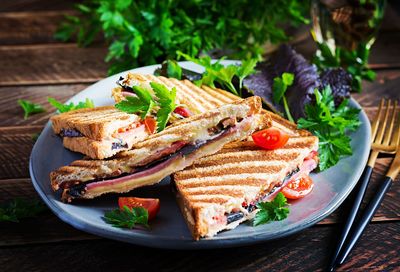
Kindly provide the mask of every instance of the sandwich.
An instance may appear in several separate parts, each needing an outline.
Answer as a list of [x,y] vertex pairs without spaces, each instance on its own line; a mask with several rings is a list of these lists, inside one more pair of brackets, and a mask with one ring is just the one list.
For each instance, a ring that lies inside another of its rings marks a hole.
[[238,100],[241,100],[241,98],[229,92],[216,88],[212,88],[204,85],[200,87],[197,86],[189,80],[180,80],[173,78],[168,78],[161,76],[128,73],[125,77],[121,77],[117,84],[120,85],[112,90],[112,95],[116,103],[120,102],[128,96],[135,95],[132,86],[138,85],[151,91],[150,82],[154,82],[165,85],[169,89],[176,87],[176,103],[182,105],[194,114],[202,113],[228,103],[231,103]]
[[[188,80],[178,80],[174,78],[168,78],[161,76],[156,76],[149,74],[140,74],[128,73],[125,77],[121,77],[117,83],[119,86],[112,90],[112,95],[117,104],[129,96],[135,95],[132,86],[138,85],[146,88],[151,91],[150,82],[156,82],[162,84],[171,89],[175,87],[177,91],[176,96],[177,103],[185,106],[193,113],[202,113],[228,103],[232,103],[242,99],[242,98],[222,89],[214,88],[204,85],[200,87]],[[308,131],[297,129],[297,125],[291,122],[277,114],[268,111],[273,127],[277,128],[290,135],[296,136],[303,135],[309,135]],[[263,109],[262,113],[267,115],[267,111]]]
[[96,160],[84,159],[75,161],[50,173],[51,187],[55,190],[62,190],[62,199],[69,202],[76,198],[83,198],[90,199],[106,193],[124,193],[139,187],[154,184],[173,173],[189,166],[196,160],[219,151],[225,144],[244,139],[256,131],[270,126],[270,119],[267,113],[261,114],[261,101],[259,97],[253,97],[237,101],[206,112],[183,119],[172,124],[162,131],[151,135],[146,139],[134,145],[131,150],[121,152],[112,158],[104,160]]
[[291,136],[287,142],[281,149],[269,150],[262,149],[249,140],[227,144],[223,149],[216,153],[199,159],[189,167],[173,175],[174,185],[179,206],[194,239],[198,240],[204,237],[211,237],[224,230],[233,229],[241,223],[254,217],[257,211],[256,204],[262,201],[271,201],[276,194],[289,182],[309,173],[317,167],[318,161],[317,153],[318,145],[318,138],[303,131],[291,131],[299,136]]
[[[67,149],[84,154],[93,159],[103,159],[108,158],[122,151],[131,149],[133,145],[147,138],[151,133],[146,127],[143,121],[137,114],[129,114],[119,110],[112,106],[106,106],[89,109],[82,109],[64,113],[51,117],[54,132],[63,138],[63,144]],[[136,96],[132,86],[139,85],[154,93],[149,82],[154,82],[162,84],[170,89],[175,88],[177,92],[176,102],[191,114],[202,113],[228,103],[240,100],[240,98],[220,89],[214,89],[203,85],[201,89],[188,80],[180,81],[176,79],[172,79],[150,75],[133,74],[128,73],[126,78],[122,78],[118,81],[119,87],[113,89],[113,97],[117,103],[122,101],[128,96]],[[178,111],[171,115],[169,122],[173,123],[188,116],[181,116]]]
[[81,109],[59,114],[51,117],[52,126],[55,133],[61,136],[63,140],[63,144],[66,148],[76,152],[82,153],[93,159],[102,159],[110,157],[121,151],[130,149],[136,143],[145,139],[150,134],[138,115],[125,113],[117,109],[113,106],[104,106],[95,108]]

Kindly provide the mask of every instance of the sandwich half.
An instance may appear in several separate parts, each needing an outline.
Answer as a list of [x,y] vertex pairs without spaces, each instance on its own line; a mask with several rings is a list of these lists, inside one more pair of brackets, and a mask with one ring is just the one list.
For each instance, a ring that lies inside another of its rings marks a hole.
[[139,116],[135,114],[129,114],[121,111],[112,106],[101,107],[76,110],[59,114],[51,117],[52,126],[54,132],[63,138],[63,145],[67,148],[73,151],[82,153],[93,159],[102,159],[110,157],[121,151],[130,149],[134,144],[146,138],[149,134]]
[[[112,96],[117,103],[125,99],[125,97],[134,95],[132,86],[138,85],[151,91],[150,82],[156,82],[164,85],[168,88],[176,88],[177,92],[176,96],[177,104],[180,104],[187,108],[194,113],[202,113],[220,106],[237,101],[242,99],[242,98],[222,89],[214,88],[204,85],[200,87],[188,80],[180,80],[173,78],[168,78],[161,76],[156,76],[149,74],[140,74],[128,73],[125,77],[121,77],[119,81],[117,82],[119,86],[113,89]],[[279,129],[288,134],[294,136],[305,135],[309,135],[308,131],[297,129],[297,125],[272,112],[267,112],[271,118],[272,126]],[[267,110],[261,110],[266,114]]]
[[112,96],[117,103],[125,99],[125,97],[134,95],[132,86],[138,85],[151,91],[150,82],[154,82],[165,85],[169,89],[176,87],[176,103],[182,105],[190,110],[194,114],[202,113],[228,103],[231,103],[238,100],[241,100],[241,98],[229,92],[216,88],[212,88],[204,85],[200,87],[197,86],[189,80],[180,80],[173,78],[168,78],[161,76],[128,73],[125,77],[121,77],[118,82],[119,86],[113,89]]
[[290,181],[298,178],[303,175],[307,175],[317,167],[318,161],[317,153],[318,145],[318,138],[310,135],[292,136],[284,147],[273,150],[261,149],[251,141],[245,141],[227,144],[223,149],[216,153],[198,160],[191,166],[173,175],[177,196],[177,200],[183,215],[195,240],[205,237],[212,237],[221,231],[235,228],[242,222],[254,218],[256,211],[256,204],[261,201],[269,201]]
[[62,199],[66,201],[70,201],[75,198],[93,198],[106,193],[123,193],[142,186],[154,184],[173,173],[189,166],[196,160],[219,151],[225,144],[246,138],[255,131],[270,126],[270,119],[267,113],[261,114],[261,100],[258,96],[224,105],[216,109],[181,120],[171,125],[161,132],[152,135],[142,142],[135,144],[131,150],[122,152],[110,159],[104,160],[94,160],[86,159],[74,161],[68,166],[64,166],[50,173],[51,183],[53,190],[63,190]]

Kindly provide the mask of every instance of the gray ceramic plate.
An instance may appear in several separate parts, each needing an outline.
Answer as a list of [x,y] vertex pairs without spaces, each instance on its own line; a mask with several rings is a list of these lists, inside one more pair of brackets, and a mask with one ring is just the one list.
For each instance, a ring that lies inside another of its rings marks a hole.
[[[61,139],[53,134],[50,123],[48,123],[34,146],[30,160],[30,173],[34,187],[45,202],[56,215],[62,220],[78,229],[97,235],[108,238],[145,246],[165,248],[188,249],[229,247],[247,245],[275,239],[289,235],[304,229],[318,222],[334,211],[350,193],[361,175],[368,156],[370,139],[370,126],[365,112],[360,112],[360,119],[362,124],[358,131],[351,135],[354,154],[342,160],[334,167],[322,173],[311,175],[316,185],[311,194],[303,199],[291,202],[289,217],[285,220],[255,227],[245,223],[233,230],[220,233],[214,237],[195,242],[192,238],[173,196],[167,179],[157,185],[136,190],[127,195],[136,196],[159,198],[161,202],[161,209],[156,219],[151,224],[151,230],[131,230],[115,228],[101,220],[104,212],[117,207],[117,195],[105,196],[95,200],[76,202],[72,204],[65,204],[61,202],[59,196],[51,190],[49,179],[49,173],[53,170],[83,156],[79,154],[71,152],[63,148]],[[112,104],[111,91],[120,75],[127,74],[125,72],[99,81],[81,92],[68,101],[77,102],[89,98],[93,99],[96,106]],[[155,65],[131,70],[136,73],[151,73],[159,66]],[[202,68],[190,62],[181,62],[182,66],[188,69],[201,72]],[[360,107],[353,99],[352,106]],[[232,63],[225,60],[225,64]]]

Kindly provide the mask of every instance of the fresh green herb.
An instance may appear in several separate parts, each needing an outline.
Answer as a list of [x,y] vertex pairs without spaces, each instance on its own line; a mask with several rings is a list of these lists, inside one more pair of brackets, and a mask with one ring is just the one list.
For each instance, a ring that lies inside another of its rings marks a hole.
[[74,110],[86,108],[92,108],[95,106],[94,105],[93,101],[87,98],[86,99],[84,102],[80,102],[76,105],[72,102],[71,102],[68,104],[64,104],[58,101],[54,98],[48,97],[48,102],[54,107],[61,113],[62,113]]
[[322,92],[322,93],[315,89],[315,104],[310,104],[306,105],[305,110],[306,118],[300,118],[298,121],[298,128],[307,129],[319,138],[319,167],[321,171],[325,170],[337,163],[342,156],[351,155],[352,151],[350,143],[352,139],[345,134],[349,131],[354,131],[359,127],[361,123],[358,116],[360,110],[348,106],[349,100],[347,99],[342,102],[337,108],[335,108],[333,95],[329,86],[327,86]]
[[20,100],[19,98],[18,103],[22,108],[24,111],[24,119],[26,119],[32,114],[44,112],[46,111],[41,105],[33,103],[27,100],[21,99]]
[[155,106],[156,104],[148,90],[142,87],[138,86],[132,86],[133,90],[137,96],[136,97],[130,96],[126,97],[126,100],[124,100],[116,104],[115,107],[120,110],[129,113],[140,113],[142,119],[146,119],[145,118],[151,111]]
[[[186,60],[191,61],[204,67],[205,71],[201,80],[196,84],[200,85],[204,84],[215,88],[215,81],[229,91],[236,95],[241,96],[241,91],[243,83],[243,79],[249,75],[255,72],[255,67],[257,63],[256,59],[243,60],[241,65],[232,65],[225,66],[220,63],[224,58],[222,58],[217,61],[213,63],[211,58],[208,56],[198,58],[194,58],[188,55],[178,51],[178,56],[183,56]],[[235,76],[239,79],[239,84],[237,88],[235,86],[232,81]]]
[[65,42],[75,38],[79,46],[86,46],[92,43],[101,34],[109,47],[106,61],[111,62],[110,74],[140,66],[158,63],[165,59],[176,59],[176,50],[180,50],[193,57],[206,53],[212,52],[227,55],[234,59],[259,58],[264,52],[264,46],[267,42],[278,43],[289,39],[285,32],[286,24],[297,26],[309,22],[304,16],[309,14],[308,1],[288,0],[254,1],[250,4],[246,1],[225,1],[211,0],[173,1],[91,0],[87,0],[75,6],[79,14],[75,16],[66,16],[66,20],[60,26],[55,37]]
[[255,73],[255,68],[258,61],[257,59],[249,59],[241,62],[241,67],[240,65],[236,72],[236,75],[239,79],[239,90],[241,90],[243,86],[243,80],[248,76],[254,73]]
[[293,84],[294,80],[294,74],[285,72],[280,76],[282,77],[275,77],[273,81],[273,100],[275,104],[279,104],[282,99],[287,118],[292,122],[294,122],[294,120],[290,112],[285,94],[287,90],[287,88]]
[[178,61],[171,60],[167,60],[163,62],[161,68],[157,69],[154,73],[155,74],[153,75],[160,76],[162,72],[165,75],[170,78],[175,78],[181,80],[182,78],[182,69],[178,63],[176,62]]
[[162,131],[165,127],[169,119],[170,115],[176,107],[175,101],[176,97],[176,89],[175,87],[170,90],[163,85],[155,82],[151,82],[150,85],[154,92],[156,98],[153,98],[149,90],[145,88],[138,86],[132,86],[134,93],[138,96],[134,97],[126,97],[126,99],[116,104],[115,107],[122,111],[130,113],[140,113],[143,120],[152,110],[157,108],[157,130],[158,132]]
[[279,192],[274,199],[270,202],[261,202],[257,204],[258,211],[254,219],[253,224],[255,226],[267,223],[273,221],[280,221],[286,219],[289,213],[289,210],[287,200],[283,194],[283,193]]
[[134,207],[131,209],[126,206],[124,206],[122,210],[120,209],[114,209],[116,210],[106,212],[104,217],[104,221],[114,226],[120,228],[127,228],[132,229],[137,225],[141,225],[149,229],[148,220],[148,212],[145,208],[141,207]]
[[21,219],[33,217],[46,210],[46,206],[41,202],[37,200],[30,200],[30,201],[17,198],[7,203],[0,206],[0,222],[8,221],[9,222],[19,222]]
[[176,88],[174,87],[171,91],[165,86],[161,84],[155,82],[151,82],[150,85],[153,89],[157,98],[158,105],[160,108],[157,112],[157,132],[161,131],[165,128],[171,113],[174,111],[177,105],[175,104],[176,94]]
[[360,44],[356,50],[346,50],[340,47],[335,48],[334,53],[329,46],[325,43],[317,43],[318,49],[314,57],[313,62],[317,65],[320,70],[327,68],[334,67],[344,67],[351,74],[353,79],[352,86],[353,90],[360,92],[362,79],[373,81],[376,77],[376,73],[367,67],[370,52],[369,47],[365,44]]

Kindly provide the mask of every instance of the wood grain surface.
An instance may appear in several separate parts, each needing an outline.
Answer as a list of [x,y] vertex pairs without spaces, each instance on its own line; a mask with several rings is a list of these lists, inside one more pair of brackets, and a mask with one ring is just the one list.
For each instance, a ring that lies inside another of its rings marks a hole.
[[[327,261],[327,254],[330,250],[329,244],[335,236],[337,229],[330,227],[314,227],[287,238],[258,245],[231,249],[222,249],[194,251],[164,250],[141,247],[108,240],[87,240],[28,245],[13,247],[0,247],[0,267],[6,271],[12,271],[16,266],[22,271],[80,271],[84,270],[97,271],[238,271],[321,271]],[[351,255],[351,260],[338,271],[394,271],[398,268],[398,252],[400,248],[398,227],[398,223],[387,223],[383,224],[373,224],[368,227],[362,239]]]
[[[0,203],[15,198],[38,199],[30,181],[28,167],[29,156],[34,142],[33,136],[41,131],[54,110],[47,101],[49,95],[63,102],[92,83],[107,76],[107,64],[103,61],[107,51],[106,45],[100,41],[87,48],[79,48],[75,43],[61,43],[54,39],[54,33],[65,14],[74,14],[73,4],[80,1],[18,0],[3,0],[0,4]],[[317,225],[290,237],[258,245],[239,248],[196,251],[177,251],[146,248],[108,240],[79,231],[60,220],[47,209],[36,218],[27,219],[20,223],[0,223],[0,271],[79,271],[84,270],[161,271],[321,271],[327,264],[331,243],[338,237],[337,229],[345,217],[352,198],[351,194],[340,208]],[[398,178],[384,200],[380,208],[347,262],[338,271],[400,271],[400,183]],[[377,71],[377,81],[363,83],[363,93],[352,95],[362,106],[370,119],[377,111],[377,106],[381,97],[400,100],[400,13],[392,8],[388,8],[381,31],[371,53],[370,66]],[[378,160],[366,196],[367,201],[379,184],[392,159],[382,155]],[[23,120],[23,111],[17,104],[17,99],[27,99],[43,105],[47,111]],[[294,47],[309,59],[316,47],[309,36],[295,43]]]
[[9,45],[32,44],[32,40],[38,43],[50,43],[59,42],[54,38],[54,34],[58,26],[64,19],[64,14],[72,14],[72,12],[65,13],[52,11],[35,12],[36,16],[32,16],[32,12],[10,12],[1,14],[0,19],[0,29],[13,29],[13,31],[0,31],[0,45]]

